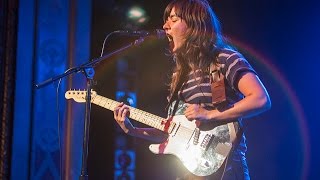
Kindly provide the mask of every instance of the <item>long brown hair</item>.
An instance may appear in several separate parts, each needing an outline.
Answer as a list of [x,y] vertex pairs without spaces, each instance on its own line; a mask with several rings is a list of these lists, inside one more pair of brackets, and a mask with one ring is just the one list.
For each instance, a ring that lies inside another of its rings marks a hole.
[[219,21],[209,4],[206,0],[174,0],[169,3],[164,12],[163,20],[166,21],[172,9],[175,8],[176,15],[186,22],[188,28],[186,41],[183,46],[182,50],[173,55],[176,65],[173,70],[172,79],[170,85],[170,96],[175,96],[186,77],[189,72],[193,70],[199,69],[205,72],[208,68],[211,62],[215,63],[218,50],[226,46],[227,46],[222,35]]

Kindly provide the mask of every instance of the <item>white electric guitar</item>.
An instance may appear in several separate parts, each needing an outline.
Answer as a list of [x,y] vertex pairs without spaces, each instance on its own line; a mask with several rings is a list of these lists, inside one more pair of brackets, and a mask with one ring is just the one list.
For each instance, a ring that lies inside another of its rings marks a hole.
[[[147,125],[160,130],[168,134],[168,137],[166,141],[160,144],[153,144],[149,146],[150,151],[156,154],[174,154],[190,172],[198,176],[207,176],[216,172],[222,165],[228,155],[229,154],[236,137],[235,128],[233,123],[231,123],[215,126],[211,128],[203,129],[199,125],[200,123],[195,120],[191,121],[187,120],[184,115],[178,115],[168,119],[163,118],[141,110],[131,107],[130,108],[130,118]],[[96,94],[93,90],[91,93],[91,102],[97,105],[113,111],[115,107],[120,103]],[[86,91],[78,91],[70,90],[65,93],[65,99],[73,99],[77,102],[82,103],[86,102]]]

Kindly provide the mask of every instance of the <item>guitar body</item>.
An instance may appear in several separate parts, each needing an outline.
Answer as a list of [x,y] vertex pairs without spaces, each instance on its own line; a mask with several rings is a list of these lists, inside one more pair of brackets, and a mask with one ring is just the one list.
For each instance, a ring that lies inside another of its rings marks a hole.
[[203,131],[196,126],[196,121],[188,121],[184,115],[178,115],[173,117],[172,121],[176,123],[176,126],[166,141],[160,144],[153,144],[149,146],[150,151],[156,154],[170,154],[175,155],[190,172],[198,176],[207,176],[212,174],[218,170],[221,166],[228,155],[232,147],[232,140],[229,134],[229,127],[228,127],[231,123],[218,126],[212,129],[207,131]]

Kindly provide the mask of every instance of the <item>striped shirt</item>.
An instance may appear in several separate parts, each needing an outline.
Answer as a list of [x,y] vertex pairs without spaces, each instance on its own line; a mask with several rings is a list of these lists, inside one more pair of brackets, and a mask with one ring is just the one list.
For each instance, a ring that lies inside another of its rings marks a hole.
[[[245,58],[238,52],[234,50],[228,49],[223,49],[219,53],[217,61],[221,68],[219,69],[224,76],[225,80],[226,96],[228,105],[230,106],[239,101],[244,97],[239,90],[237,85],[240,77],[241,73],[246,72],[252,72],[256,74],[254,70]],[[212,95],[211,86],[209,70],[207,73],[202,73],[201,70],[196,70],[188,74],[188,79],[182,86],[181,90],[178,92],[179,98],[183,103],[195,104],[199,104],[206,109],[213,109],[215,108],[212,102]],[[245,140],[245,136],[243,135],[238,146],[233,154],[232,159],[237,161],[245,157],[245,153],[247,149]],[[241,120],[238,121],[241,123]]]
[[[240,53],[233,50],[227,49],[223,49],[219,54],[217,59],[221,69],[220,69],[222,73],[225,77],[225,83],[227,102],[231,105],[243,98],[243,95],[239,92],[237,84],[239,79],[242,72],[255,72],[251,66],[248,62]],[[181,90],[178,92],[180,100],[186,103],[195,104],[200,104],[207,109],[211,109],[214,108],[212,101],[212,97],[211,86],[209,70],[207,73],[203,73],[200,69],[189,73],[187,79],[188,79],[182,86]]]

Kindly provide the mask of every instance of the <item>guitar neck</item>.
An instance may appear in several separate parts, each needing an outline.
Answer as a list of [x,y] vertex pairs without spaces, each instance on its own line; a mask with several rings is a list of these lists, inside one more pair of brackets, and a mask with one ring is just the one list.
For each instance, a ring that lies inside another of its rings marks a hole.
[[[137,121],[152,127],[167,133],[171,133],[174,127],[175,123],[171,121],[155,115],[138,109],[129,106],[130,112],[129,118],[133,119]],[[93,97],[92,98],[91,102],[106,109],[113,111],[115,107],[117,107],[120,103],[111,99],[98,95],[97,95]]]

